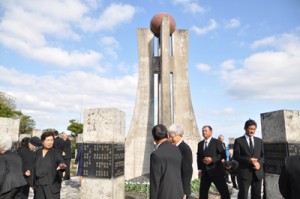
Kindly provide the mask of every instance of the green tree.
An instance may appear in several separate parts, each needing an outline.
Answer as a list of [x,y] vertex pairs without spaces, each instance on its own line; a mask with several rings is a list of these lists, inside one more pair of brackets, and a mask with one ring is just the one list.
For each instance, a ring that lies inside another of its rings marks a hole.
[[67,130],[71,131],[71,135],[74,137],[77,137],[77,135],[82,133],[83,131],[83,124],[78,122],[74,119],[73,119],[69,121],[70,123],[70,124],[67,128]]
[[31,117],[31,116],[24,115],[21,111],[17,111],[16,109],[16,105],[15,100],[13,97],[9,96],[2,92],[0,92],[0,117],[12,118],[16,119],[20,119],[20,134],[31,134],[33,130],[35,127],[35,122]]
[[0,102],[0,117],[12,118],[15,114],[14,110],[9,107],[1,101]]
[[20,120],[20,134],[31,134],[33,131],[35,127],[35,121],[30,117],[32,116],[22,115],[21,119]]

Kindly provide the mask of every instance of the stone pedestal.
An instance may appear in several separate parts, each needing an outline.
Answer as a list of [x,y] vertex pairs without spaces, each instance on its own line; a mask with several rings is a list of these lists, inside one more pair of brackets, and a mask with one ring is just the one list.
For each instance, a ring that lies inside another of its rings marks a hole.
[[265,158],[265,181],[266,195],[267,199],[281,199],[282,197],[279,191],[278,182],[280,171],[286,157],[296,155],[300,155],[300,110],[280,110],[278,111],[263,113],[261,115],[262,137],[264,142]]
[[0,118],[0,133],[1,135],[5,134],[10,137],[11,137],[13,142],[18,142],[19,137],[19,133],[20,119],[5,118],[1,117]]
[[[103,109],[88,109],[84,111],[84,126],[82,139],[84,146],[84,174],[81,192],[81,199],[89,199],[93,198],[104,199],[120,199],[125,198],[124,162],[125,123],[125,113],[114,108]],[[123,148],[123,163],[119,156],[122,154],[118,153],[118,146],[124,147]],[[103,151],[106,153],[101,153]]]

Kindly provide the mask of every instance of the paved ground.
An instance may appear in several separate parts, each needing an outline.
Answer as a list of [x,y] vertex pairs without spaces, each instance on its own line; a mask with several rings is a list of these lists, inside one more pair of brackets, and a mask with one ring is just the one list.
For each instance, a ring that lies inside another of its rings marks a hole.
[[[71,177],[71,180],[65,181],[62,182],[61,199],[80,199],[80,191],[79,178],[77,177]],[[126,199],[147,199],[150,197],[148,197],[143,194],[133,193],[126,193]],[[236,199],[237,197],[237,190],[233,189],[233,192],[231,197],[232,199]],[[210,195],[209,199],[220,199],[220,197],[215,195]],[[192,194],[191,199],[195,199],[199,197],[198,196],[197,194]],[[29,199],[33,199],[33,193],[31,190],[30,194]]]

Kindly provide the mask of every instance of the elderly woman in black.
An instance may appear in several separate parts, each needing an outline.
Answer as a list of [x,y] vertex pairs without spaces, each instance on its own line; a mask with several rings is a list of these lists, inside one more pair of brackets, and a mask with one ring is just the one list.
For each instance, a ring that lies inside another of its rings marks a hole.
[[36,178],[35,184],[36,182],[36,193],[35,197],[38,199],[60,199],[60,194],[62,178],[62,172],[66,166],[63,159],[61,154],[58,150],[53,148],[54,138],[54,132],[50,130],[46,130],[41,136],[41,140],[43,144],[43,147],[37,150],[35,153],[34,173]]
[[35,136],[31,138],[27,137],[26,137],[22,139],[21,144],[18,150],[18,153],[22,160],[22,164],[23,172],[26,182],[27,180],[27,185],[26,185],[21,188],[21,193],[17,195],[22,197],[20,198],[25,198],[27,199],[29,196],[30,187],[33,187],[34,183],[34,174],[33,170],[34,166],[34,151],[36,151],[38,147],[41,147],[42,145],[41,139]]
[[17,155],[17,153],[10,151],[12,145],[12,141],[10,137],[7,135],[4,135],[0,136],[0,199],[4,199],[19,198],[17,195],[21,192],[21,187],[27,184],[23,176],[22,167],[22,162],[21,158]]

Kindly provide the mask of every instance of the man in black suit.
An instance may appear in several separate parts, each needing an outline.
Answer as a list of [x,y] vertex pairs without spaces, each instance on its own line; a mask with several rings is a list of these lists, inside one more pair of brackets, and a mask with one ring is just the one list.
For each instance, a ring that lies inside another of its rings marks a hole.
[[54,133],[55,137],[53,147],[54,148],[60,151],[61,153],[62,156],[63,154],[63,153],[65,146],[64,141],[61,137],[60,138],[58,134],[59,134],[57,130],[55,130]]
[[245,129],[245,135],[236,139],[234,144],[234,148],[233,159],[239,162],[239,166],[237,172],[237,179],[239,188],[238,199],[247,199],[249,187],[251,186],[251,198],[260,199],[261,197],[261,188],[263,176],[264,176],[263,171],[264,155],[263,142],[260,138],[254,137],[256,131],[257,125],[255,121],[250,119],[245,122],[244,131]]
[[71,143],[70,139],[69,139],[67,134],[63,133],[62,136],[63,141],[64,139],[64,150],[62,156],[63,154],[63,159],[65,160],[66,166],[65,171],[64,180],[70,180],[70,164],[72,156],[71,149]]
[[188,144],[186,144],[183,140],[183,136],[184,132],[181,126],[176,124],[172,124],[168,129],[168,136],[171,143],[175,145],[180,149],[182,156],[182,160],[181,173],[183,188],[184,194],[184,198],[188,199],[191,193],[191,181],[193,172],[192,161],[193,163],[192,153],[191,149]]
[[279,179],[279,188],[280,192],[285,199],[298,199],[300,195],[300,177],[299,179],[300,173],[300,155],[296,155],[298,156],[292,156],[287,158],[285,162],[285,164],[281,171],[281,173]]
[[167,130],[165,126],[161,124],[155,125],[152,130],[152,135],[157,146],[156,150],[150,154],[150,199],[182,199],[184,196],[182,184],[181,173],[181,168],[182,156],[179,148],[171,144],[168,140]]
[[212,182],[214,183],[220,194],[222,199],[230,199],[229,191],[224,177],[225,173],[225,169],[223,164],[221,160],[226,158],[226,154],[221,142],[218,139],[212,138],[212,127],[207,125],[202,128],[202,132],[204,139],[198,143],[197,159],[197,163],[199,172],[198,175],[201,179],[200,188],[200,199],[208,199],[208,192]]

